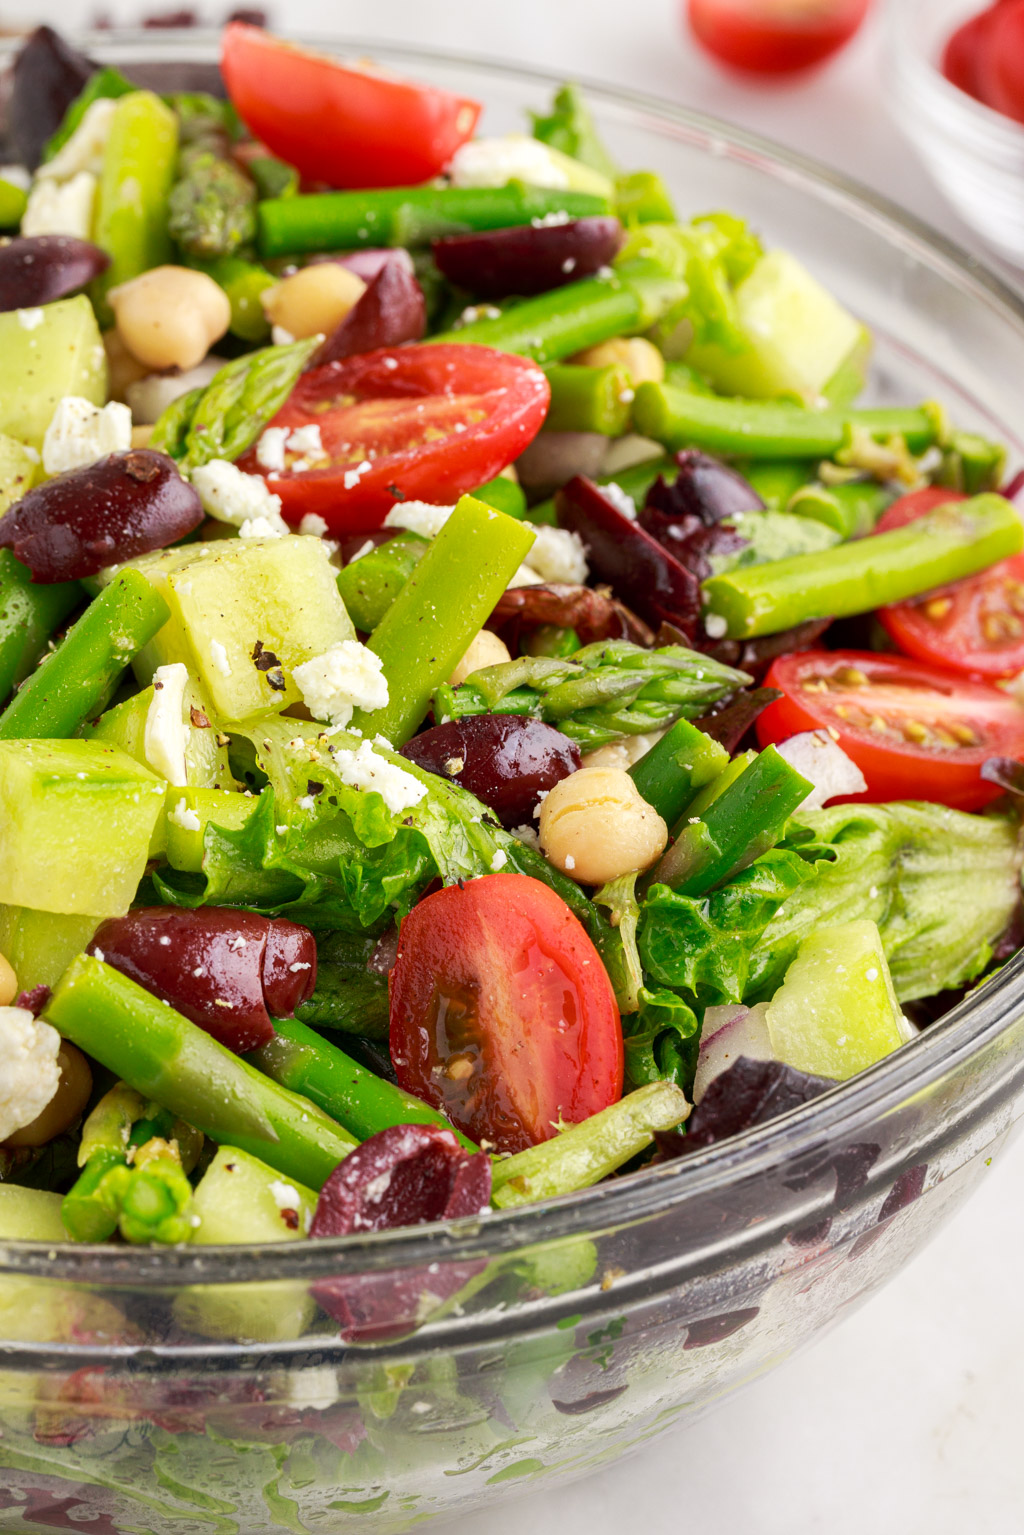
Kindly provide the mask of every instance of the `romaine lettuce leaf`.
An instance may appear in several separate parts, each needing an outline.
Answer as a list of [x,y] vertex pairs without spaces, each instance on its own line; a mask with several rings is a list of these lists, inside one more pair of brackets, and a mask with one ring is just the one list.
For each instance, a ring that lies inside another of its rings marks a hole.
[[601,140],[582,92],[573,84],[567,83],[556,92],[550,114],[531,113],[534,138],[571,157],[612,180],[616,177],[618,168]]
[[676,992],[663,987],[653,990],[643,987],[639,993],[639,1011],[624,1020],[624,1042],[627,1089],[662,1080],[673,1081],[687,1093],[691,1089],[696,1068],[699,1045],[699,1018]]
[[673,325],[683,318],[689,321],[696,344],[715,344],[729,351],[740,351],[750,342],[738,325],[733,288],[746,276],[763,253],[762,244],[743,221],[727,213],[713,213],[696,218],[686,225],[646,223],[633,227],[617,259],[619,263],[639,258],[654,260],[669,276],[686,283],[690,289],[687,301],[671,315]]

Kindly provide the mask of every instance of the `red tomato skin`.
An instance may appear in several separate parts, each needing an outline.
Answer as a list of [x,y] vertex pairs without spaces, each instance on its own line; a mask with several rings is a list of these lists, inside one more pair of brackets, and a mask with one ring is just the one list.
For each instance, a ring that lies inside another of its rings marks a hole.
[[[757,720],[756,729],[760,747],[779,743],[799,732],[825,728],[837,730],[840,746],[860,767],[868,783],[867,793],[850,797],[850,801],[886,802],[899,799],[932,800],[966,812],[979,809],[999,796],[1000,790],[980,777],[980,767],[992,755],[1024,759],[1024,713],[1008,695],[984,683],[967,681],[954,673],[897,657],[865,651],[805,652],[783,657],[772,665],[763,685],[780,689],[784,696],[770,704]],[[835,712],[834,703],[863,703],[870,713],[872,694],[884,712],[884,689],[912,685],[937,692],[950,702],[943,718],[968,718],[985,723],[984,735],[977,747],[962,747],[947,755],[909,741],[891,742],[857,727],[850,727]],[[862,670],[872,679],[873,689],[846,695],[808,693],[800,687],[800,679],[809,673],[826,676],[846,668]]]
[[941,64],[942,72],[947,80],[978,101],[984,101],[981,68],[981,61],[987,42],[988,26],[992,14],[991,10],[986,10],[964,22],[949,38],[944,49]]
[[[499,1150],[516,1151],[553,1137],[559,1124],[578,1123],[621,1099],[625,1063],[621,1025],[612,987],[594,944],[564,902],[546,884],[519,874],[493,874],[441,890],[421,901],[401,925],[397,960],[390,978],[390,1049],[400,1086],[443,1111],[464,1134]],[[475,1062],[468,1080],[449,1070],[453,1058]]]
[[978,62],[978,72],[981,89],[981,99],[996,110],[1020,123],[1024,123],[1024,0],[1003,0],[990,11],[982,50]]
[[398,500],[419,500],[446,505],[497,475],[521,453],[540,429],[550,401],[550,386],[542,370],[532,361],[488,348],[454,344],[426,345],[379,350],[325,365],[304,374],[270,425],[291,428],[317,423],[331,464],[294,474],[287,470],[271,477],[257,462],[255,446],[238,461],[243,471],[264,476],[270,489],[281,498],[283,517],[296,525],[307,512],[322,515],[333,535],[376,531]]
[[816,66],[843,47],[860,27],[869,7],[870,0],[820,0],[814,13],[809,14],[806,5],[796,5],[792,17],[781,15],[776,7],[766,7],[762,0],[688,0],[687,9],[690,26],[702,45],[724,64],[747,72],[770,74],[795,72]]
[[332,58],[295,47],[258,27],[234,21],[223,30],[220,67],[231,100],[253,135],[310,181],[354,189],[417,184],[438,175],[473,132],[482,109],[478,102],[432,87],[343,65]]

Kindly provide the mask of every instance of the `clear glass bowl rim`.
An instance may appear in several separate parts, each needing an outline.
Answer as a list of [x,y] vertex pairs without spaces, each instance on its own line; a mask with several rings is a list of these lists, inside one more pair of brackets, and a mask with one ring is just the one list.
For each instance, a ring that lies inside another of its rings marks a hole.
[[[366,1272],[472,1260],[484,1249],[492,1255],[571,1238],[620,1224],[634,1224],[763,1174],[831,1139],[853,1137],[983,1051],[1017,1020],[1024,1005],[1024,952],[1019,953],[978,992],[963,1001],[908,1048],[806,1106],[709,1149],[576,1194],[472,1220],[351,1237],[247,1248],[153,1249],[14,1242],[0,1244],[0,1273],[130,1288],[249,1282]],[[882,238],[910,253],[966,292],[1002,312],[1024,341],[1024,298],[951,240],[872,190],[802,154],[720,120],[653,95],[575,77],[590,98],[641,115],[645,126],[656,133],[658,119],[730,150],[753,154],[772,173],[870,224]],[[326,52],[398,63],[404,68],[445,64],[529,86],[558,87],[565,77],[555,72],[477,56],[366,38],[305,36],[295,40]],[[73,34],[76,44],[116,62],[216,61],[219,29],[120,30]],[[20,38],[0,39],[0,68],[17,49]]]

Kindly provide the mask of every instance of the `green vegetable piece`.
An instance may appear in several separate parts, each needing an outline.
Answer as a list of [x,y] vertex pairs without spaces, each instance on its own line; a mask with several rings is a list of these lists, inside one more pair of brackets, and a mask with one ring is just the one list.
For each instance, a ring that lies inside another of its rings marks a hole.
[[499,1208],[509,1208],[578,1191],[597,1183],[652,1144],[655,1132],[671,1130],[684,1121],[691,1109],[685,1095],[675,1083],[657,1082],[640,1088],[581,1123],[564,1129],[551,1139],[496,1162],[493,1169],[492,1202]]
[[241,246],[250,244],[255,237],[257,192],[254,184],[235,162],[210,149],[198,146],[182,152],[178,178],[171,190],[168,201],[168,231],[185,256],[206,260],[233,255]]
[[844,539],[863,537],[872,532],[881,515],[894,499],[892,491],[888,487],[872,481],[853,481],[829,487],[814,482],[803,485],[793,494],[786,508],[791,514],[813,520],[835,530]]
[[47,1017],[63,1034],[137,1090],[220,1143],[235,1145],[261,1158],[285,1176],[318,1189],[357,1142],[309,1101],[278,1086],[142,987],[96,958],[83,956],[74,961],[57,986],[47,1008]]
[[[643,505],[648,491],[659,475],[673,476],[676,468],[674,460],[666,455],[658,455],[652,444],[653,456],[614,473],[598,477],[596,484],[603,485],[613,483],[630,496],[638,507]],[[558,525],[554,498],[535,504],[530,510],[530,520],[536,525]]]
[[259,199],[263,201],[294,196],[299,192],[300,179],[296,170],[285,162],[271,155],[257,155],[247,159],[247,169],[255,184]]
[[107,360],[92,305],[84,293],[45,305],[36,313],[42,317],[30,328],[23,324],[19,310],[0,313],[0,357],[3,361],[3,386],[0,390],[0,432],[37,451],[57,407],[65,395],[79,396],[100,407],[107,399]]
[[19,226],[27,205],[27,192],[21,187],[0,176],[0,229],[7,230],[15,229]]
[[32,488],[40,473],[38,455],[21,443],[8,436],[0,435],[0,515],[19,500]]
[[564,212],[574,219],[610,213],[609,198],[586,191],[553,191],[514,182],[499,188],[469,188],[421,186],[370,191],[334,192],[285,197],[260,203],[258,247],[263,259],[369,246],[408,244],[426,246],[435,238],[454,233],[529,224],[533,219]]
[[[188,786],[212,790],[234,786],[226,749],[218,743],[218,731],[209,723],[212,707],[190,677],[185,687],[182,708],[185,774]],[[117,747],[145,766],[153,766],[146,752],[146,727],[155,694],[153,687],[148,687],[105,712],[93,723],[83,728],[82,735],[87,739],[101,740]],[[165,838],[156,851],[163,852],[166,845]],[[164,838],[164,829],[161,825],[157,836]],[[174,808],[169,800],[167,807],[169,815]]]
[[728,764],[728,754],[723,746],[685,719],[679,719],[662,738],[628,770],[642,797],[671,825],[681,816],[697,790],[718,776]]
[[707,608],[730,637],[746,637],[778,632],[817,617],[846,617],[905,600],[973,574],[1019,552],[1024,545],[1024,526],[1013,504],[992,493],[940,507],[904,527],[842,545],[820,553],[804,555],[711,578],[702,587]]
[[775,1057],[803,1072],[844,1081],[899,1048],[904,1041],[901,1016],[877,925],[869,919],[858,919],[838,926],[819,928],[807,936],[787,972],[785,980],[767,1007],[767,1027]]
[[[47,1191],[3,1183],[0,1187],[0,1240],[42,1242],[51,1244],[63,1242],[68,1238],[61,1217],[61,1195]],[[0,1300],[0,1311],[4,1306]]]
[[853,427],[861,427],[874,439],[902,435],[911,451],[921,453],[936,442],[938,426],[934,413],[924,409],[845,410],[836,408],[813,410],[784,402],[713,397],[650,382],[639,386],[633,408],[636,430],[673,451],[694,446],[719,456],[773,459],[829,459],[841,450]]
[[992,441],[976,434],[957,431],[952,433],[945,447],[943,463],[936,478],[936,483],[972,495],[991,490],[998,490],[1003,481],[1007,457],[1005,444]]
[[[373,712],[357,711],[352,724],[370,739],[380,734],[397,747],[405,743],[423,721],[436,688],[445,682],[494,607],[535,540],[533,529],[465,495],[431,544],[369,641],[369,647],[381,658],[389,689],[389,704]],[[451,603],[451,593],[459,592],[459,603]]]
[[53,987],[72,959],[86,948],[101,920],[98,916],[48,912],[20,906],[0,905],[0,951],[9,961],[16,974],[21,989],[31,990],[40,985]]
[[842,541],[842,534],[821,521],[792,515],[788,512],[767,510],[752,510],[729,519],[738,535],[748,541],[743,547],[710,557],[711,570],[716,575],[829,550]]
[[507,514],[521,520],[526,518],[528,509],[525,494],[517,481],[503,474],[501,474],[471,492],[474,498]]
[[88,108],[95,101],[101,99],[117,99],[138,90],[119,70],[111,66],[103,66],[90,76],[80,93],[69,106],[59,127],[44,146],[42,157],[44,163],[52,159],[78,128]]
[[[164,833],[167,860],[171,867],[183,871],[199,873],[203,867],[206,828],[210,826],[233,831],[243,828],[256,809],[257,800],[249,795],[213,787],[191,787],[168,792]],[[193,825],[193,819],[199,822],[198,828]]]
[[633,394],[629,375],[623,367],[613,365],[596,367],[573,364],[558,364],[545,369],[551,391],[551,398],[544,424],[546,430],[592,432],[611,437],[622,436],[628,428]]
[[747,462],[739,462],[735,466],[759,496],[770,510],[794,511],[791,501],[813,478],[817,468],[809,464],[796,460],[754,460]]
[[76,582],[45,585],[33,583],[27,569],[19,563],[7,548],[0,551],[0,700],[6,699],[12,689],[29,675],[54,631],[84,597],[84,590]]
[[101,1149],[93,1153],[74,1185],[63,1200],[62,1217],[67,1234],[73,1242],[100,1243],[109,1240],[117,1229],[118,1220],[117,1211],[112,1202],[105,1199],[101,1192],[107,1176],[116,1168],[127,1168],[125,1152]]
[[168,616],[167,605],[140,573],[124,568],[89,606],[53,652],[45,658],[18,691],[0,717],[0,740],[33,737],[55,738],[74,734],[85,721],[102,711],[128,663],[157,632]]
[[647,171],[618,174],[614,180],[614,210],[622,223],[628,226],[649,223],[673,223],[676,218],[675,208],[665,183],[658,174]]
[[178,1158],[168,1152],[151,1150],[153,1142],[141,1146],[132,1166],[117,1164],[111,1167],[100,1180],[96,1189],[96,1199],[112,1213],[122,1237],[131,1244],[149,1244],[176,1245],[190,1241],[194,1229],[191,1217],[192,1189]]
[[429,547],[429,541],[410,531],[402,531],[386,542],[345,566],[337,578],[338,589],[350,617],[358,629],[370,634],[380,623]]
[[97,918],[123,915],[130,905],[145,868],[154,829],[163,807],[166,782],[113,748],[90,740],[0,740],[0,900],[4,905]]
[[135,91],[118,99],[111,122],[97,195],[93,240],[110,255],[111,265],[92,285],[92,297],[102,324],[110,325],[112,317],[106,296],[111,289],[173,259],[168,226],[168,199],[175,173],[178,143],[178,117],[155,95],[147,91]]
[[575,631],[554,625],[542,625],[530,631],[521,645],[524,654],[535,657],[569,658],[582,648],[580,639]]
[[555,93],[551,112],[547,115],[531,112],[533,136],[540,141],[591,168],[607,179],[615,179],[617,172],[616,165],[599,136],[591,112],[579,87],[568,82]]
[[737,755],[723,767],[722,771],[710,779],[695,795],[687,809],[689,817],[702,817],[709,806],[718,798],[736,781],[757,758],[758,753],[751,749]]
[[206,273],[224,289],[231,306],[230,333],[245,341],[260,343],[270,339],[271,328],[260,301],[260,294],[278,281],[264,266],[236,255],[226,255],[209,261],[193,260],[189,264]]
[[[453,1128],[445,1116],[417,1098],[360,1065],[297,1019],[275,1020],[275,1038],[248,1057],[253,1064],[282,1085],[306,1096],[361,1141],[384,1129],[403,1124],[421,1124]],[[474,1152],[480,1148],[455,1129],[456,1136],[467,1149]]]

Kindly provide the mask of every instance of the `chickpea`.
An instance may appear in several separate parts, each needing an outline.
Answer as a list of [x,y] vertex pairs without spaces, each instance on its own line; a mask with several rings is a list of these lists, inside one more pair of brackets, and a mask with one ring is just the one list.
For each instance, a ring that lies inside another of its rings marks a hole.
[[146,424],[144,425],[133,425],[131,436],[131,448],[136,449],[144,449],[148,446],[154,430],[154,424]]
[[152,269],[132,280],[112,289],[108,296],[115,315],[117,333],[130,354],[152,372],[176,368],[184,372],[199,365],[215,342],[227,332],[231,317],[230,303],[224,290],[205,273],[166,264]]
[[641,796],[629,774],[619,768],[588,767],[579,770],[560,781],[542,802],[539,823],[540,844],[549,862],[581,883],[600,885],[634,870],[645,870],[657,860],[667,845],[668,829],[664,820]]
[[366,284],[354,273],[335,262],[322,262],[306,267],[262,292],[260,298],[267,318],[273,326],[282,328],[297,340],[319,334],[330,335],[351,310],[366,289]]
[[474,672],[487,667],[510,661],[512,657],[508,649],[500,638],[488,630],[482,629],[475,636],[448,680],[451,686],[457,686],[463,682]]
[[4,955],[0,952],[0,1006],[6,1007],[12,1005],[19,989],[16,975],[14,970]]
[[59,1050],[57,1060],[61,1075],[57,1090],[50,1102],[36,1119],[10,1136],[5,1144],[13,1148],[36,1148],[44,1145],[69,1129],[83,1114],[92,1091],[92,1073],[87,1059],[77,1047],[64,1040]]
[[591,367],[620,366],[627,374],[634,389],[644,382],[663,383],[665,376],[665,363],[661,352],[648,340],[642,337],[617,337],[591,347],[575,355],[571,362]]

